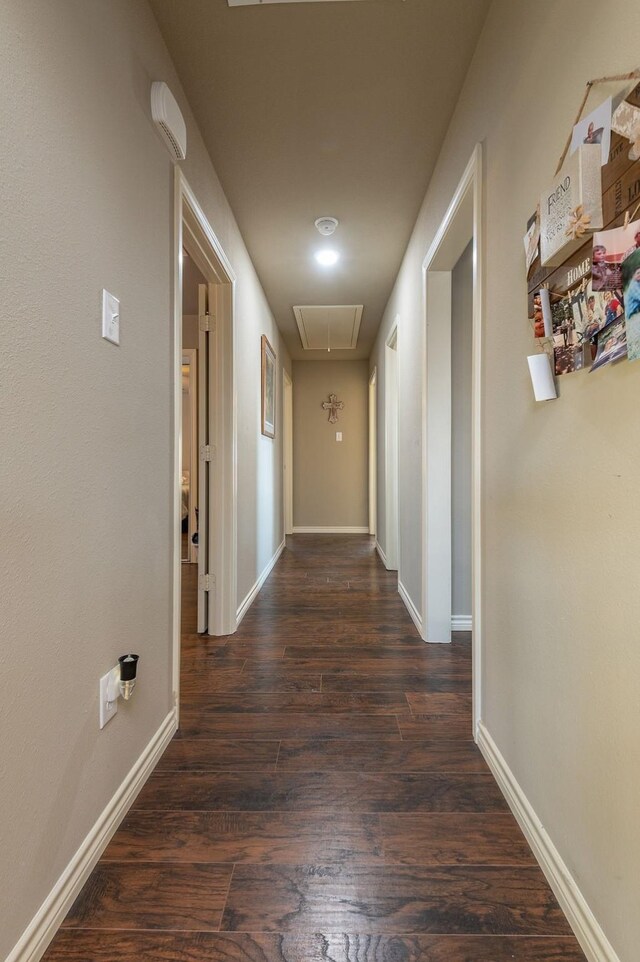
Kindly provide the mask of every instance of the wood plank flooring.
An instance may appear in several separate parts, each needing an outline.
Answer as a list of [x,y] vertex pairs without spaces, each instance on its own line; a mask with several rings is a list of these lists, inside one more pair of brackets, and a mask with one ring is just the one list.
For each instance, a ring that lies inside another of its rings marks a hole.
[[471,736],[471,638],[459,633],[450,646],[426,646],[419,638],[397,593],[396,576],[382,567],[367,536],[297,536],[288,539],[287,549],[234,637],[210,640],[195,633],[195,571],[184,565],[181,728],[90,877],[45,956],[45,962],[449,962],[584,962],[583,954]]

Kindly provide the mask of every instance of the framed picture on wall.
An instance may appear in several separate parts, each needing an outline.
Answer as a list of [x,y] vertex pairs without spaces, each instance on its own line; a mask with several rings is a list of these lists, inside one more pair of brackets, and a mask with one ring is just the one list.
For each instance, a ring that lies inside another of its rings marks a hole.
[[275,438],[275,401],[276,379],[276,355],[267,337],[262,334],[261,341],[261,427],[262,434],[270,438]]

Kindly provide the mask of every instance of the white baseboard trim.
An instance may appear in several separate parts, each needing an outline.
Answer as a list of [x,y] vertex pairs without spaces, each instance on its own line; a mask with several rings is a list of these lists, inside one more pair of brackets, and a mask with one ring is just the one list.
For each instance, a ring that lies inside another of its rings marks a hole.
[[328,526],[296,526],[292,529],[294,534],[369,534],[369,530],[368,526],[340,526],[336,527]]
[[498,748],[483,723],[478,722],[478,745],[535,855],[589,962],[621,962],[581,892],[576,882]]
[[419,633],[421,638],[423,637],[422,618],[401,581],[398,578],[398,591]]
[[451,625],[452,631],[472,631],[472,615],[452,615]]
[[177,728],[176,713],[174,708],[166,717],[76,852],[22,936],[9,955],[6,962],[38,962],[44,954],[76,897],[161,756]]
[[238,627],[243,618],[258,594],[261,588],[279,559],[285,547],[286,539],[283,539],[270,561],[266,565],[259,577],[238,608],[236,618],[236,627]]
[[384,551],[378,541],[376,539],[375,547],[378,554],[386,569],[387,563],[386,555]]

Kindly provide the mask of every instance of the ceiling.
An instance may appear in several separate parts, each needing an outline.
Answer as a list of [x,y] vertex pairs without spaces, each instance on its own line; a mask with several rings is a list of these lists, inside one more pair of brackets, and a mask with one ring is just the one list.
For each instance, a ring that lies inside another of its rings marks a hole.
[[[316,359],[364,358],[368,356],[491,0],[373,0],[228,6],[227,0],[150,0],[213,162],[233,210],[277,322],[293,358]],[[364,305],[356,350],[303,351],[293,305],[360,305]],[[313,225],[320,215],[334,215],[341,223],[332,238],[322,238]],[[337,266],[322,269],[313,258],[314,251],[331,246],[341,254]]]

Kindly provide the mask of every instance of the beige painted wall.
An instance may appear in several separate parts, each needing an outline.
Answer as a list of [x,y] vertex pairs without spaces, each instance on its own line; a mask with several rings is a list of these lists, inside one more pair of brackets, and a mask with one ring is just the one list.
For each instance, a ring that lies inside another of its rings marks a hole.
[[[294,496],[293,515],[294,527],[368,527],[368,361],[293,361],[293,486]],[[345,405],[336,424],[329,423],[327,414],[320,405],[328,398],[329,393],[335,393]],[[336,431],[342,432],[343,442],[336,442]]]
[[473,259],[473,245],[469,245],[452,271],[451,346],[451,410],[452,432],[451,463],[452,585],[452,615],[457,616],[470,616],[472,604],[471,577],[471,407],[472,353]]
[[[400,368],[401,427],[400,445],[401,577],[418,609],[421,604],[420,398],[423,333],[421,264],[476,143],[483,143],[486,259],[483,354],[483,573],[484,651],[483,720],[623,962],[635,962],[640,942],[640,821],[637,814],[640,791],[640,755],[637,744],[640,697],[638,542],[640,538],[640,421],[636,415],[640,384],[640,365],[630,364],[563,377],[558,402],[534,403],[525,359],[535,348],[527,318],[522,239],[525,222],[555,168],[589,78],[634,69],[639,63],[640,7],[636,0],[612,0],[603,16],[598,0],[539,0],[535,3],[495,0],[488,19],[392,294],[371,361],[383,382],[384,339],[396,313],[401,313]],[[568,55],[567,38],[578,36],[581,56]]]
[[[0,562],[0,674],[3,692],[0,707],[0,958],[5,958],[170,709],[172,509],[172,272],[173,164],[150,119],[149,94],[151,80],[166,79],[182,106],[188,125],[188,157],[183,169],[236,272],[238,468],[238,596],[243,599],[283,538],[280,434],[275,442],[260,436],[260,334],[267,333],[282,363],[287,356],[231,212],[196,129],[154,19],[144,0],[5,0],[0,6],[0,208],[3,217],[0,238],[0,410],[2,445],[0,468],[2,555]],[[98,680],[122,652],[140,652],[140,682],[134,698],[101,733],[98,728]],[[103,286],[121,298],[121,347],[115,347],[100,338],[99,302]]]

